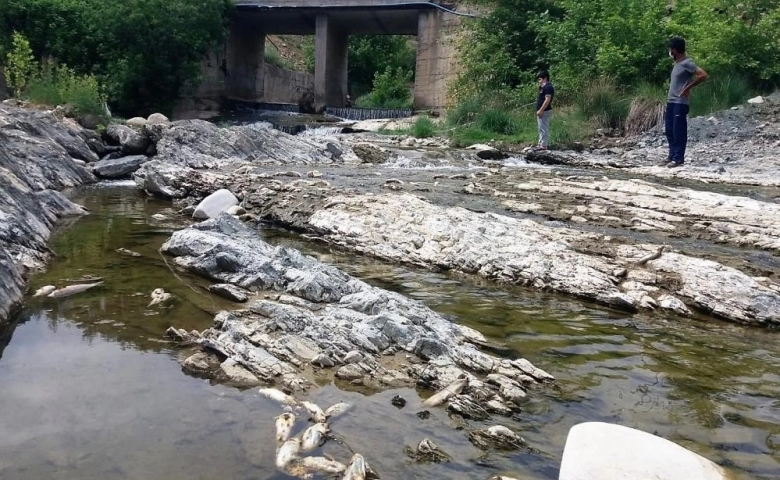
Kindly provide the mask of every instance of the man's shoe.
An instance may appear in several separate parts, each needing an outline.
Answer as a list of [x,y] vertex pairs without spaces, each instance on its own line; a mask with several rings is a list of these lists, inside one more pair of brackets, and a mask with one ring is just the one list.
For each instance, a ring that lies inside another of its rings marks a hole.
[[659,163],[660,166],[667,166],[674,161],[670,158],[668,158]]
[[675,168],[680,167],[684,165],[684,162],[682,161],[672,161],[674,162],[670,162],[667,166],[669,168]]

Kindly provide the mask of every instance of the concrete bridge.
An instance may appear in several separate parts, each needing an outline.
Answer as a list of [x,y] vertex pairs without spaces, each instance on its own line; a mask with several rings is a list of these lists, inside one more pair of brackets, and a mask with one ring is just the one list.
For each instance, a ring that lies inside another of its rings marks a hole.
[[437,1],[413,0],[237,0],[236,12],[228,40],[225,65],[224,94],[229,98],[254,101],[265,101],[263,84],[265,36],[269,34],[315,35],[315,62],[314,91],[316,104],[334,107],[344,107],[347,94],[348,35],[416,35],[418,42],[414,91],[414,108],[436,109],[444,107],[446,102],[446,80],[452,75],[455,53],[451,45],[443,48],[442,33],[454,30],[443,27],[457,23],[457,17],[448,6]]

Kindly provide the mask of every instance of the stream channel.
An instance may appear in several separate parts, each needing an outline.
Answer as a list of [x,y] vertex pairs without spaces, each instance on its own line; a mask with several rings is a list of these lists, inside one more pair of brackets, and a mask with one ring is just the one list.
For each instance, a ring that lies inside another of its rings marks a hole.
[[[129,181],[94,185],[67,193],[92,214],[61,224],[50,243],[56,255],[47,272],[31,278],[30,290],[86,275],[104,277],[105,284],[82,294],[60,300],[30,298],[22,312],[0,332],[0,444],[0,479],[284,479],[274,468],[273,418],[280,413],[279,406],[257,395],[256,388],[242,391],[183,374],[179,361],[192,353],[162,338],[168,326],[204,330],[218,310],[234,306],[204,291],[205,281],[176,271],[157,250],[172,232],[190,223],[168,203],[142,195]],[[375,285],[408,295],[508,346],[557,378],[557,388],[532,392],[518,420],[493,419],[518,431],[534,450],[530,452],[485,453],[472,446],[443,408],[432,409],[430,419],[418,419],[421,399],[413,389],[364,392],[327,384],[310,395],[323,406],[343,400],[355,404],[353,411],[333,422],[334,430],[345,442],[330,442],[326,449],[348,459],[350,446],[364,455],[383,479],[486,479],[495,472],[523,479],[556,479],[568,428],[583,421],[607,421],[637,428],[668,438],[728,468],[736,478],[779,478],[780,464],[780,333],[716,321],[618,312],[581,301],[525,289],[500,287],[471,278],[395,265],[336,251],[291,233],[263,226],[260,232],[268,242],[295,247]],[[453,457],[447,464],[418,464],[404,455],[404,445],[414,446],[427,436]],[[176,298],[164,308],[147,307],[152,289],[163,288]],[[390,404],[396,394],[408,401],[402,409]],[[124,256],[115,251],[121,247],[140,253],[140,257]],[[151,217],[161,212],[166,220]]]

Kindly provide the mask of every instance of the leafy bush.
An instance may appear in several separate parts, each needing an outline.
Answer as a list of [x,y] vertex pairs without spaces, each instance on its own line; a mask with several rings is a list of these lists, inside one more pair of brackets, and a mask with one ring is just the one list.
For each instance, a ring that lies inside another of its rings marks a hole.
[[113,108],[126,116],[146,115],[155,111],[169,111],[186,85],[198,77],[201,58],[224,39],[228,16],[232,8],[232,0],[134,0],[107,2],[100,0],[3,0],[0,10],[0,43],[10,44],[9,32],[16,29],[28,38],[34,55],[38,58],[55,58],[82,75],[94,75],[105,85]]
[[419,138],[425,138],[432,137],[435,133],[435,126],[431,119],[427,116],[423,115],[423,116],[418,117],[412,126],[411,131],[412,136]]
[[269,49],[267,45],[264,51],[264,62],[282,68],[291,69],[290,63],[282,57],[279,51],[274,47]]
[[13,32],[12,49],[7,55],[5,73],[8,85],[15,97],[20,97],[25,90],[33,75],[37,67],[30,45],[26,38],[21,33]]
[[51,62],[44,62],[40,72],[31,79],[27,94],[31,102],[50,105],[69,105],[78,114],[91,114],[103,116],[104,110],[105,97],[95,76],[91,75],[79,75],[65,65],[56,66]]
[[387,67],[384,72],[376,74],[374,80],[374,89],[367,95],[362,97],[357,100],[357,105],[362,107],[385,108],[410,108],[412,103],[410,87],[411,77],[411,72],[405,72],[400,66],[394,69]]

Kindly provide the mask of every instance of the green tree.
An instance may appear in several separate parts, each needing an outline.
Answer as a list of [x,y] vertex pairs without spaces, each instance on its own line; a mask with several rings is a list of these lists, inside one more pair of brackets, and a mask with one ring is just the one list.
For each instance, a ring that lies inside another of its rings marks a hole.
[[20,97],[33,77],[37,67],[29,42],[21,33],[14,32],[12,38],[12,50],[7,54],[5,72],[8,85],[15,97]]

